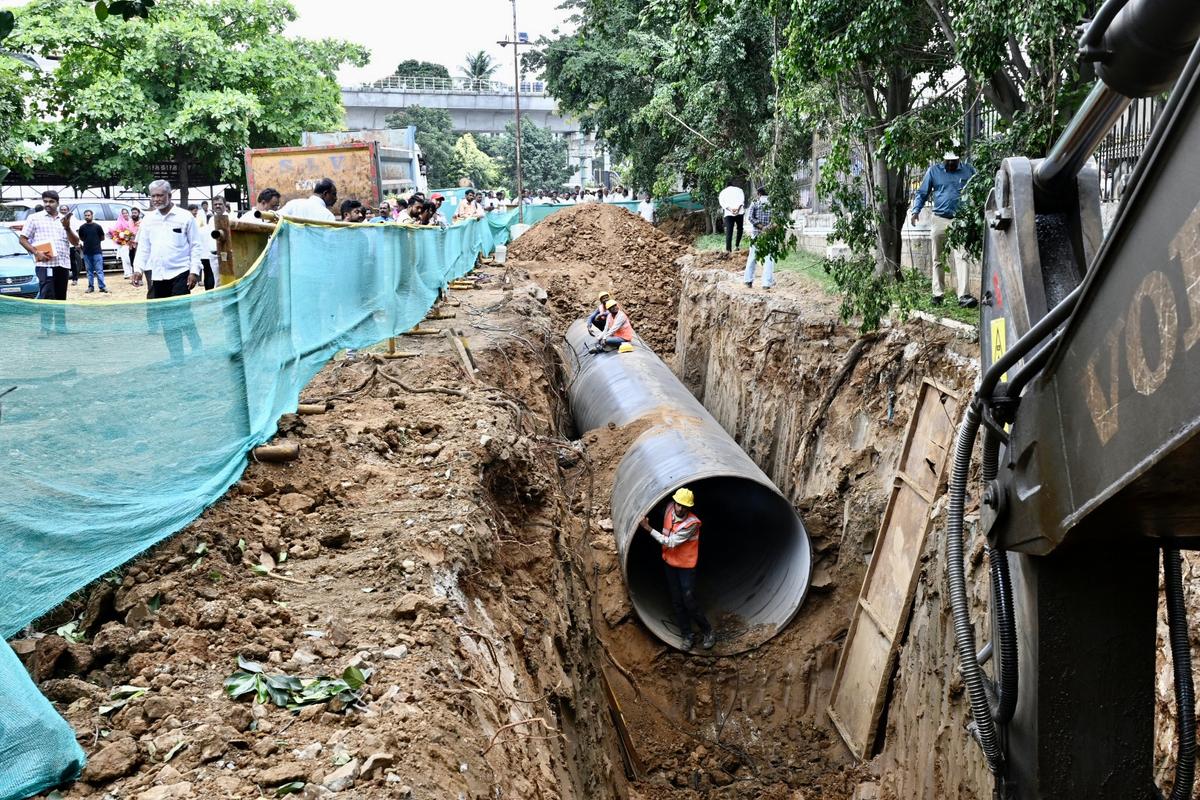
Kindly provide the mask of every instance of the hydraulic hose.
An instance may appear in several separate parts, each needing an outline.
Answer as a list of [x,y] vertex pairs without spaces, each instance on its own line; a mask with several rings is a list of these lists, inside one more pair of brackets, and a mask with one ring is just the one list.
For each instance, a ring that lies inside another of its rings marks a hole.
[[1196,744],[1195,699],[1186,608],[1184,599],[1181,558],[1179,548],[1172,546],[1163,546],[1162,557],[1170,642],[1173,666],[1178,733],[1178,748],[1174,782],[1169,800],[1191,800],[1195,773]]
[[[1010,572],[1007,557],[1007,552],[1001,548],[989,545],[987,549],[991,583],[991,600],[998,654],[995,670],[997,679],[990,695],[990,709],[992,717],[997,724],[1003,725],[1010,721],[1015,711],[1018,691],[1018,656]],[[997,477],[1000,442],[999,436],[993,430],[984,429],[981,472],[983,481],[986,486]]]
[[977,403],[971,403],[965,413],[957,437],[949,489],[949,503],[946,542],[947,576],[958,658],[977,730],[977,735],[992,774],[999,774],[1002,762],[1002,754],[981,667],[977,661],[974,629],[971,622],[966,590],[963,526],[966,486],[974,442],[980,428],[982,416]]

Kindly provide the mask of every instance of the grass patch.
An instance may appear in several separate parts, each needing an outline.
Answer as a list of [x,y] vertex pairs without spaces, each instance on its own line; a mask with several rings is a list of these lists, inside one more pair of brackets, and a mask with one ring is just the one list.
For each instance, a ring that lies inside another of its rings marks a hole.
[[[796,250],[781,261],[776,261],[776,270],[797,273],[830,294],[837,295],[837,287],[823,266],[823,258],[806,251]],[[699,250],[723,250],[725,245],[724,234],[710,234],[698,237],[694,245]],[[744,237],[741,253],[743,260],[748,254],[746,240]]]
[[[905,273],[905,282],[910,290],[908,294],[916,298],[914,308],[938,317],[945,317],[975,326],[979,324],[979,309],[960,308],[952,292],[948,294],[942,306],[933,305],[928,278],[917,270],[910,270]],[[824,258],[806,251],[797,250],[776,264],[776,269],[795,273],[834,297],[840,296],[840,291],[824,266]],[[723,250],[725,245],[724,234],[708,234],[697,237],[695,247],[699,250]],[[945,279],[952,284],[954,278],[948,274]],[[743,246],[747,243],[744,237]]]

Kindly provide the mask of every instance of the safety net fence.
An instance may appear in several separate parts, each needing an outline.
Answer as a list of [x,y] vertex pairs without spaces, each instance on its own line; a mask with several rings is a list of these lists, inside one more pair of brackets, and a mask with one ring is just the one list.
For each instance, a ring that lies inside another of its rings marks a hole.
[[[0,638],[7,639],[81,589],[187,525],[224,494],[245,470],[248,450],[272,438],[280,415],[296,409],[300,391],[339,349],[366,347],[413,327],[428,313],[443,286],[473,269],[476,256],[507,240],[512,215],[501,214],[440,230],[381,225],[340,227],[282,222],[254,267],[241,279],[214,291],[146,302],[60,303],[0,299],[0,465]],[[72,730],[36,688],[10,646],[0,640],[0,799],[24,798],[78,775],[85,758]]]

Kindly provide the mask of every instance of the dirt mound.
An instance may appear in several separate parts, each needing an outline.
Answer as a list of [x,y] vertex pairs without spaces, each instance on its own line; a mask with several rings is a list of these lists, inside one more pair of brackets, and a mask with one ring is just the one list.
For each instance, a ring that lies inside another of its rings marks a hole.
[[659,230],[674,238],[684,241],[690,241],[705,232],[705,212],[675,212],[659,220],[657,226]]
[[688,249],[684,245],[668,236],[636,215],[618,206],[598,204],[582,204],[559,211],[530,229],[515,242],[509,252],[515,258],[522,260],[588,261],[597,264],[629,262],[631,266],[670,263]]
[[661,357],[674,353],[681,276],[676,261],[690,249],[623,208],[589,203],[560,211],[527,231],[509,250],[509,256],[521,264],[550,293],[556,325],[563,331],[572,320],[590,313],[600,291],[610,291],[628,313],[636,331]]

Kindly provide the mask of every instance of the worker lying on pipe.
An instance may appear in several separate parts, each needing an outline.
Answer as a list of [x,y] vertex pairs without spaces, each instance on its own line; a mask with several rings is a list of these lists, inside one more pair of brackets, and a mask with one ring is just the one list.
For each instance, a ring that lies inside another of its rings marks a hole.
[[682,638],[682,649],[691,650],[696,642],[691,625],[694,621],[702,636],[702,646],[706,651],[715,645],[715,632],[695,600],[695,570],[697,562],[701,520],[690,510],[694,505],[694,494],[689,488],[682,487],[674,493],[665,513],[662,532],[652,528],[648,516],[638,524],[661,544],[666,578],[673,608]]
[[614,300],[610,299],[605,302],[607,318],[604,328],[597,339],[597,344],[589,351],[593,353],[599,353],[611,348],[618,348],[631,343],[633,336],[633,330],[628,317]]

